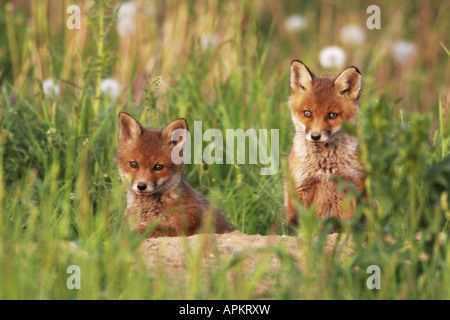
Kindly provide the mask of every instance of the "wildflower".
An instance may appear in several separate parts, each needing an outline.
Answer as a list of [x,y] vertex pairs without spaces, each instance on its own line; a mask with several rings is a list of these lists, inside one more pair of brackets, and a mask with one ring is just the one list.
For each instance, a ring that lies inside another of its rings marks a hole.
[[392,46],[392,53],[395,60],[400,63],[405,63],[412,59],[416,54],[417,53],[417,49],[414,43],[409,41],[399,40],[401,41],[396,41]]
[[133,18],[129,17],[124,17],[117,20],[117,22],[116,29],[119,35],[119,36],[124,37],[130,36],[134,34],[136,29],[136,26],[134,21]]
[[320,55],[319,53],[319,58],[321,65],[325,68],[334,68],[332,67],[340,68],[344,65],[346,58],[345,52],[339,47],[337,46],[330,46],[321,50]]
[[48,135],[56,133],[56,128],[52,128],[54,127],[50,128],[46,133]]
[[118,19],[127,18],[125,17],[132,18],[133,18],[136,12],[136,7],[135,3],[131,2],[123,2],[118,9]]
[[110,78],[108,78],[101,81],[100,88],[101,92],[105,93],[110,96],[114,98],[118,96],[120,94],[121,88],[120,84],[114,79]]
[[307,24],[305,19],[302,15],[298,14],[294,14],[294,15],[289,16],[285,21],[284,25],[286,30],[291,33],[295,33],[301,31],[306,28]]
[[346,44],[353,45],[361,45],[365,40],[365,33],[363,29],[359,26],[354,24],[349,24],[351,25],[347,25],[341,29],[340,36],[342,42]]
[[156,86],[157,87],[158,87],[162,86],[163,82],[162,76],[157,76],[154,81],[154,82]]
[[60,90],[60,88],[58,84],[55,84],[53,79],[47,79],[43,81],[42,84],[43,93],[48,96],[55,96],[59,94]]
[[131,36],[135,33],[136,27],[134,17],[137,9],[135,4],[132,2],[124,2],[118,9],[118,17],[117,22],[116,29],[118,33],[121,37]]

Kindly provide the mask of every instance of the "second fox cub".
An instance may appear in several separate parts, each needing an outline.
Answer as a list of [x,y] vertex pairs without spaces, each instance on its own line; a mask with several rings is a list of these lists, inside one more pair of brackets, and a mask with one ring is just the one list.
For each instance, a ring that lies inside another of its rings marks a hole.
[[336,78],[322,77],[315,76],[302,62],[296,60],[291,63],[290,80],[291,94],[288,103],[295,128],[295,133],[292,150],[289,157],[289,171],[292,184],[285,181],[285,204],[287,212],[287,226],[297,225],[297,213],[291,195],[295,195],[300,203],[306,207],[314,206],[316,214],[320,219],[330,216],[342,219],[352,218],[355,202],[354,198],[349,206],[344,205],[345,192],[338,189],[338,183],[331,178],[339,175],[342,180],[353,185],[360,190],[364,187],[365,181],[364,167],[357,157],[358,140],[341,130],[341,126],[344,121],[354,121],[358,111],[358,103],[361,92],[361,75],[357,67],[350,67],[341,72]]
[[161,130],[146,130],[132,117],[122,111],[119,115],[119,150],[117,161],[120,175],[123,181],[129,182],[127,193],[127,215],[135,220],[135,226],[140,232],[144,232],[148,227],[153,228],[148,237],[190,235],[200,232],[202,226],[209,223],[213,226],[216,233],[225,233],[233,230],[221,212],[212,208],[207,198],[195,190],[181,178],[182,164],[175,164],[172,160],[172,151],[176,145],[181,146],[186,142],[186,136],[181,135],[178,141],[172,141],[172,133],[178,129],[187,130],[186,119],[175,120]]

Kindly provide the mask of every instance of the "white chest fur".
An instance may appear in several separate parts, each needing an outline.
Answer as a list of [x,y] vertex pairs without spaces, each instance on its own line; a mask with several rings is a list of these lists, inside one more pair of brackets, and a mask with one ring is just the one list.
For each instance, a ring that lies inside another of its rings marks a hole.
[[317,181],[324,179],[330,179],[333,175],[338,175],[351,180],[358,174],[358,162],[356,152],[358,145],[358,140],[340,131],[331,142],[325,144],[312,142],[305,139],[304,135],[296,135],[294,139],[293,150],[293,155],[296,159],[297,164],[293,172],[296,185],[299,186],[306,182],[310,183],[312,180]]

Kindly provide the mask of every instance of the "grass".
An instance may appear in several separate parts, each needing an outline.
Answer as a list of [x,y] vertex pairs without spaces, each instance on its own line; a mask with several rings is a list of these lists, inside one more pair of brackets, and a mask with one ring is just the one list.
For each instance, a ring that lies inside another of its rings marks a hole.
[[[290,150],[293,130],[287,106],[290,59],[300,59],[318,73],[335,74],[341,70],[324,70],[318,64],[318,53],[322,47],[339,43],[339,30],[349,19],[365,27],[367,4],[349,1],[302,3],[261,1],[197,2],[157,1],[153,7],[136,1],[141,8],[135,16],[136,32],[128,38],[119,37],[115,29],[117,16],[114,12],[116,2],[96,1],[93,8],[80,1],[82,25],[80,31],[65,28],[65,1],[12,2],[0,6],[0,24],[7,35],[0,39],[1,106],[0,113],[0,299],[238,299],[260,298],[255,287],[268,279],[276,284],[262,297],[279,299],[450,299],[450,247],[448,237],[450,214],[450,133],[448,119],[449,32],[446,1],[423,4],[416,0],[397,5],[381,1],[382,30],[366,31],[366,42],[358,48],[344,48],[349,55],[347,63],[357,65],[363,74],[364,86],[357,127],[347,126],[361,141],[360,156],[367,169],[367,182],[355,220],[340,226],[354,241],[354,255],[342,259],[325,251],[326,231],[333,227],[333,221],[317,221],[309,211],[300,208],[300,234],[310,241],[303,248],[306,263],[300,267],[294,264],[291,257],[281,245],[262,254],[276,254],[282,263],[277,270],[270,269],[264,257],[251,275],[245,275],[245,253],[229,259],[216,253],[211,268],[202,274],[202,247],[187,247],[191,257],[187,264],[186,277],[175,287],[162,268],[156,278],[147,271],[138,247],[143,241],[127,224],[123,216],[125,205],[125,186],[120,182],[115,161],[117,150],[117,114],[126,110],[148,127],[160,128],[175,118],[186,117],[190,128],[197,119],[203,121],[203,129],[280,129],[281,171],[273,176],[260,176],[259,165],[185,165],[184,177],[224,212],[236,229],[249,234],[281,234],[285,232],[282,184],[286,173],[286,157]],[[414,41],[420,49],[416,57],[407,65],[396,63],[389,52],[390,41],[404,37]],[[290,12],[301,12],[307,19],[309,28],[299,33],[288,33],[283,22]],[[366,284],[368,265],[378,265],[382,272],[382,290],[367,290]],[[120,95],[115,98],[100,92],[101,78],[117,78],[123,87]],[[82,290],[69,290],[66,285],[69,265],[78,265],[81,271]],[[58,80],[62,91],[53,97],[44,94],[40,83],[47,78]],[[201,36],[211,40],[207,46],[202,46]],[[441,244],[438,233],[448,234]],[[364,215],[366,219],[362,225],[357,218]]]

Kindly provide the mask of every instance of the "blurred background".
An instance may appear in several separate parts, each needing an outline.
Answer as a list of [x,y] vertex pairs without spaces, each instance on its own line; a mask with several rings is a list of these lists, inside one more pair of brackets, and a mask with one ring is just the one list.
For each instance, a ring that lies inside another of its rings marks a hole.
[[[406,116],[414,114],[424,115],[424,121],[430,120],[428,132],[430,141],[443,144],[441,155],[447,154],[448,118],[450,93],[449,36],[449,1],[271,1],[267,0],[225,1],[132,0],[128,1],[90,0],[85,1],[49,0],[35,1],[15,0],[0,2],[0,82],[2,90],[2,109],[0,116],[4,138],[4,178],[7,186],[30,175],[30,170],[36,170],[38,178],[44,179],[54,163],[61,167],[59,175],[65,178],[64,192],[73,200],[76,193],[70,175],[78,177],[81,149],[88,148],[86,176],[93,180],[89,195],[90,201],[97,201],[101,190],[112,190],[119,180],[115,163],[118,111],[128,111],[147,127],[160,128],[173,119],[186,117],[190,128],[197,119],[203,121],[203,129],[253,128],[279,129],[281,169],[290,150],[293,130],[286,102],[289,95],[289,68],[292,59],[301,59],[315,74],[334,76],[349,65],[357,66],[363,76],[362,111],[359,118],[374,123],[364,134],[366,139],[383,128],[383,123],[402,124]],[[277,215],[283,216],[282,173],[272,177],[261,177],[256,166],[204,165],[188,165],[185,171],[186,179],[231,215],[232,222],[244,231],[268,233]],[[392,113],[386,113],[384,119],[366,119],[373,111],[372,104],[381,100],[392,103]],[[415,148],[412,141],[405,141],[397,148]],[[70,9],[71,5],[78,5],[79,13]],[[393,142],[383,137],[393,149]],[[384,149],[371,152],[379,155]],[[79,29],[72,28],[79,21]]]
[[[347,65],[356,65],[364,75],[364,97],[388,95],[401,100],[406,110],[425,112],[437,105],[437,96],[442,95],[447,107],[450,89],[448,57],[440,43],[449,46],[449,1],[320,1],[271,1],[265,0],[243,1],[135,1],[126,1],[119,10],[120,1],[105,1],[105,68],[102,77],[114,79],[125,90],[124,95],[131,93],[135,107],[141,101],[146,83],[161,76],[163,90],[171,86],[180,73],[207,71],[203,81],[203,98],[214,101],[211,82],[226,83],[236,69],[242,77],[249,76],[246,69],[260,67],[264,90],[273,90],[281,80],[286,88],[290,61],[298,58],[319,75],[332,75]],[[92,22],[95,12],[94,1],[45,0],[41,1],[16,0],[1,2],[0,26],[3,32],[0,41],[0,65],[1,85],[12,84],[17,91],[39,93],[43,81],[50,78],[59,85],[64,96],[68,83],[82,86],[90,80],[86,73],[97,51],[95,38],[99,30]],[[69,30],[66,25],[70,14],[65,11],[73,3],[81,8],[81,30]],[[329,46],[337,47],[345,57],[333,64],[320,63],[320,51]],[[365,12],[371,4],[380,7],[380,29],[367,29],[367,21],[373,14]],[[188,64],[193,61],[195,70],[189,70]]]
[[[289,67],[293,59],[300,59],[317,75],[335,76],[347,66],[356,65],[363,75],[360,121],[365,131],[359,133],[368,150],[365,161],[377,165],[367,170],[384,170],[391,187],[396,176],[400,187],[405,182],[399,175],[409,158],[421,163],[422,168],[447,155],[449,130],[450,68],[449,62],[450,32],[448,16],[450,1],[271,1],[267,0],[225,1],[126,0],[68,1],[52,0],[32,1],[1,1],[0,10],[0,80],[2,91],[0,120],[4,139],[4,180],[8,187],[35,174],[42,181],[57,167],[56,176],[67,201],[77,199],[77,179],[87,179],[86,207],[96,211],[95,205],[105,193],[115,190],[120,182],[115,161],[118,111],[129,111],[146,127],[161,128],[174,119],[185,116],[191,129],[194,121],[203,121],[203,129],[280,129],[280,171],[276,176],[260,176],[258,166],[212,165],[186,165],[185,178],[227,213],[235,227],[244,232],[266,233],[278,230],[283,220],[282,184],[286,159],[291,147],[293,130],[286,102],[289,95]],[[423,131],[433,146],[424,145],[427,161],[416,155]],[[404,125],[411,114],[422,119],[417,126]],[[394,163],[390,149],[398,153],[397,174],[390,168]],[[411,130],[411,135],[403,137],[397,130]],[[380,144],[369,142],[375,133]],[[70,9],[71,4],[79,7],[79,13]],[[375,105],[382,100],[381,113]],[[79,22],[79,29],[70,27]]]
[[[450,224],[450,105],[450,0],[370,1],[343,0],[301,1],[243,0],[218,1],[132,0],[126,1],[0,0],[0,298],[51,299],[147,298],[166,299],[194,298],[369,299],[448,299],[450,295],[450,243],[448,235]],[[186,164],[182,176],[225,214],[235,229],[246,234],[285,234],[283,182],[287,176],[286,163],[294,131],[288,107],[290,62],[294,59],[302,60],[315,74],[333,76],[352,64],[362,72],[363,86],[357,126],[344,126],[360,139],[359,155],[368,173],[364,191],[352,193],[361,199],[352,222],[315,220],[314,212],[298,206],[300,226],[298,232],[306,264],[298,269],[282,246],[275,251],[282,262],[276,272],[263,261],[252,275],[246,275],[246,253],[233,255],[232,261],[215,255],[215,266],[205,273],[202,245],[187,256],[187,277],[173,285],[167,280],[171,275],[161,263],[154,279],[142,264],[141,238],[128,225],[125,216],[126,188],[117,171],[117,113],[127,111],[146,127],[158,129],[177,118],[186,117],[190,129],[196,121],[202,121],[203,129],[279,129],[280,170],[275,176],[260,176],[260,165]],[[329,231],[342,229],[342,239],[355,241],[354,254],[340,260],[338,241],[330,254],[325,248]],[[382,290],[366,290],[367,266],[376,264],[383,270]],[[75,262],[83,271],[82,290],[68,290],[66,268]],[[254,284],[264,282],[266,277],[273,279],[266,295],[255,293]],[[79,17],[80,29],[70,28]],[[444,244],[438,233],[448,233]]]

